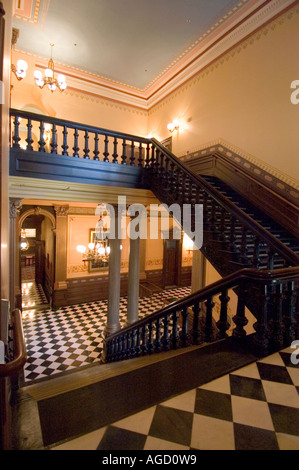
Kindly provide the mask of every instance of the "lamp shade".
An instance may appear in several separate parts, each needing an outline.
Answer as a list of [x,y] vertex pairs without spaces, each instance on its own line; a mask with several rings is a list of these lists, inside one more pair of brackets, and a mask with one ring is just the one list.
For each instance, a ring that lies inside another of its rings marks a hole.
[[28,66],[27,61],[19,59],[21,60],[18,60],[17,65],[18,70],[27,72]]

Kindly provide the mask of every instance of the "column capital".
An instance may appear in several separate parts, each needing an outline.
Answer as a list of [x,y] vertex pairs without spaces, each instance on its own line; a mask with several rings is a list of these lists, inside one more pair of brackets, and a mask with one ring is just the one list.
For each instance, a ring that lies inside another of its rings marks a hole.
[[68,215],[69,211],[69,206],[67,205],[63,206],[54,206],[54,210],[56,215],[56,217],[66,217]]
[[16,218],[19,214],[20,210],[22,206],[22,199],[14,198],[9,198],[9,216],[11,219]]

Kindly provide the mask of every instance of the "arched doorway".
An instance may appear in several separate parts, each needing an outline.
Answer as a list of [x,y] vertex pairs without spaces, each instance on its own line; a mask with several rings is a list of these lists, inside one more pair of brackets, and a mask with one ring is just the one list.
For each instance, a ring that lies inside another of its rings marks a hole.
[[20,274],[22,298],[22,309],[37,309],[50,307],[52,304],[52,297],[54,281],[55,239],[55,216],[50,212],[39,207],[26,209],[20,217],[19,224],[20,241],[19,245],[20,265]]

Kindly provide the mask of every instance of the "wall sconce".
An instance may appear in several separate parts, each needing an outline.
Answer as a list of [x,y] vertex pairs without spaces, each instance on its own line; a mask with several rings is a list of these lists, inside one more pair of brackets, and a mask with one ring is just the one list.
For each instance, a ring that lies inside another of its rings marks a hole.
[[23,60],[18,60],[17,65],[16,67],[13,63],[11,66],[11,69],[12,71],[15,75],[18,81],[19,81],[25,78],[28,67],[27,62]]
[[167,126],[168,130],[172,133],[179,130],[180,124],[178,120],[174,120],[173,122],[168,124]]

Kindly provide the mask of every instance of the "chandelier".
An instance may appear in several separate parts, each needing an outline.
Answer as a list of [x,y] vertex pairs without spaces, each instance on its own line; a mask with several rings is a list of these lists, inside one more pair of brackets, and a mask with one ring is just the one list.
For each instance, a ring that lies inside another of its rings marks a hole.
[[95,230],[94,238],[92,242],[88,244],[87,248],[82,245],[77,246],[77,251],[82,254],[82,259],[84,263],[89,262],[96,263],[98,267],[104,267],[108,266],[110,251],[109,240],[106,235],[105,237],[103,217],[101,216],[96,225]]
[[64,75],[59,74],[56,79],[55,74],[53,56],[53,50],[54,44],[50,44],[51,48],[51,58],[48,63],[48,67],[45,71],[45,75],[44,78],[41,71],[36,70],[34,74],[35,80],[37,85],[42,89],[47,85],[52,93],[58,88],[62,93],[67,87],[66,80]]

